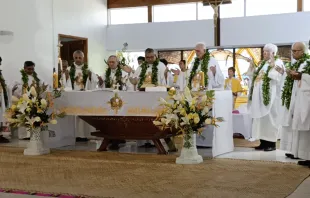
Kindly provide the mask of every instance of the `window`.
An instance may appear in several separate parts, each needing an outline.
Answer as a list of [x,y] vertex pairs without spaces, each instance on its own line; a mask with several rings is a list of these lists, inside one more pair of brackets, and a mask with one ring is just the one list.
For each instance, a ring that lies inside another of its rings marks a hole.
[[135,70],[137,69],[139,65],[138,64],[137,58],[140,56],[144,57],[145,55],[145,53],[143,52],[124,52],[123,55],[129,63],[129,66],[133,68]]
[[181,4],[165,5],[153,6],[153,22],[162,22],[181,21],[196,20],[196,3],[185,3]]
[[211,49],[213,50],[209,50],[210,54],[216,59],[224,76],[224,78],[227,78],[228,76],[228,68],[233,66],[233,49],[228,49],[220,50],[222,49],[215,50],[217,49]]
[[160,59],[165,59],[167,60],[169,64],[179,64],[179,62],[181,59],[181,51],[160,51],[159,50],[158,55]]
[[148,11],[147,7],[137,7],[133,8],[127,8],[115,9],[111,9],[109,10],[110,14],[110,24],[112,25],[121,24],[125,24],[144,23],[148,23]]
[[214,12],[212,7],[210,6],[203,6],[203,3],[199,2],[198,5],[198,20],[213,19]]
[[310,11],[310,1],[308,0],[303,0],[303,11]]
[[246,15],[249,16],[263,15],[276,14],[286,13],[297,12],[297,1],[295,0],[246,0]]
[[[226,4],[220,5],[220,17],[223,18],[241,17],[245,16],[244,15],[244,0],[232,0],[232,3],[230,4]],[[271,1],[273,0],[268,0]]]

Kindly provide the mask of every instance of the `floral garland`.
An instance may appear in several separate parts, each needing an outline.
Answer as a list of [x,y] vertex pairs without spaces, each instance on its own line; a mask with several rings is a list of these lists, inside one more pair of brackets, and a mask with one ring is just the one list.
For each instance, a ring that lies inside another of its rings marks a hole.
[[[107,71],[106,69],[105,78],[105,87],[107,88],[111,88],[112,86],[111,77],[110,79],[111,71],[112,71],[110,67],[108,67]],[[120,85],[122,85],[122,70],[120,66],[121,65],[118,65],[116,71],[115,75],[117,83]],[[121,87],[120,88],[121,90]]]
[[[22,76],[23,88],[23,94],[25,90],[29,91],[30,87],[29,89],[28,83],[29,79],[28,74],[23,70],[25,69],[21,69],[20,71]],[[34,71],[32,75],[36,84],[36,85],[38,88],[40,84],[40,80],[37,76],[37,73]]]
[[[158,67],[159,61],[160,60],[156,59],[152,66],[152,77],[151,75],[152,81],[152,85],[153,83],[156,87],[158,84]],[[140,79],[138,84],[138,88],[142,88],[140,87],[142,86],[144,82],[146,77],[145,75],[148,67],[148,63],[147,62],[143,62],[141,66],[142,70],[141,68],[141,74],[140,72],[139,79]]]
[[251,102],[252,98],[252,94],[254,89],[254,83],[260,71],[263,67],[265,65],[266,61],[265,60],[261,62],[261,63],[255,72],[254,72],[252,81],[249,95],[249,99]]
[[[205,87],[208,87],[208,65],[210,58],[210,54],[207,50],[203,57],[201,65],[201,71],[204,72],[204,77]],[[196,56],[193,67],[190,73],[188,84],[189,89],[192,89],[192,80],[195,75],[200,63],[200,59],[197,57]]]
[[[71,82],[72,88],[74,91],[74,84],[77,79],[77,77],[75,77],[75,75],[76,69],[74,63],[70,68],[69,74]],[[83,68],[82,66],[83,82],[85,88],[88,76],[89,71],[88,69],[88,65],[86,64],[84,64]]]
[[305,66],[303,70],[302,73],[310,75],[310,60],[308,60],[306,66],[306,68]]
[[1,70],[0,71],[0,84],[2,88],[3,92],[4,98],[5,107],[7,108],[9,104],[8,101],[7,84],[6,86],[6,84],[3,76]]
[[[294,81],[294,79],[293,79],[288,75],[285,79],[284,87],[282,93],[281,97],[282,101],[282,105],[286,107],[288,110],[290,107],[290,105],[292,92]],[[289,63],[288,62],[287,69],[292,70],[298,71],[299,68],[301,64],[303,64],[306,60],[310,58],[310,57],[308,54],[304,54],[302,58],[297,61],[292,65],[293,64]],[[307,69],[307,68],[308,67],[304,68]]]

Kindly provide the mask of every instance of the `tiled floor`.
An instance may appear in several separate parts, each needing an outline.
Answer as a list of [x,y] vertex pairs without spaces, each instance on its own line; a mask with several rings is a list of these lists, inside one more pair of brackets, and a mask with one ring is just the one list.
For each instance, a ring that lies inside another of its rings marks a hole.
[[[234,152],[228,153],[220,156],[217,158],[231,158],[235,159],[258,160],[274,161],[287,162],[298,162],[295,160],[287,159],[284,154],[286,152],[279,150],[271,152],[266,152],[256,151],[250,148],[246,148],[236,147]],[[310,177],[302,183],[294,193],[289,196],[289,198],[310,198]],[[154,148],[147,149],[143,148],[138,148],[135,142],[129,142],[125,145],[122,145],[122,148],[118,151],[122,152],[145,153],[156,153],[156,149]],[[83,150],[96,151],[96,141],[92,141],[87,143],[79,143],[75,146],[71,146],[60,148],[58,149],[65,150]],[[38,196],[20,195],[0,193],[0,198],[25,198],[36,197]],[[7,146],[12,146],[25,147],[28,141],[19,141],[15,140],[17,141],[11,141],[13,142],[5,145]],[[211,157],[211,149],[198,149],[199,154],[205,157]]]

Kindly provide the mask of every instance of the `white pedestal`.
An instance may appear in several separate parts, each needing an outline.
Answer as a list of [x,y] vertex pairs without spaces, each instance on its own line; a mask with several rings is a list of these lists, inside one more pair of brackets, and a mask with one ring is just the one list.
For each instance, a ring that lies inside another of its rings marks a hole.
[[31,133],[30,140],[28,144],[26,149],[24,151],[24,155],[29,155],[33,156],[36,155],[40,155],[49,154],[50,153],[50,149],[46,147],[45,146],[43,140],[43,135],[44,131],[41,131],[41,128],[35,128],[29,133]]
[[[179,156],[176,160],[176,164],[198,164],[203,162],[203,160],[202,156],[198,155],[198,152],[196,146],[196,134],[193,134],[190,140],[191,144],[191,147],[189,148],[182,148],[180,158]],[[184,139],[183,141],[185,141]]]

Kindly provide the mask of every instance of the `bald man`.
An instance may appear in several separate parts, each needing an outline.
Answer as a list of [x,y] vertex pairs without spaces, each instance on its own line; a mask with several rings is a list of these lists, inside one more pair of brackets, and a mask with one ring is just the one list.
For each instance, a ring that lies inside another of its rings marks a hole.
[[[223,88],[224,86],[224,77],[219,65],[215,58],[211,57],[211,55],[207,52],[206,47],[204,43],[198,43],[195,48],[196,56],[194,63],[193,62],[191,66],[187,73],[188,81],[188,85],[186,85],[192,88],[192,90],[198,91],[195,89],[200,89],[196,87],[194,87],[194,75],[203,70],[204,67],[206,67],[208,71],[203,71],[205,76],[208,76],[208,82],[204,82],[208,84],[207,88],[210,90],[216,88]],[[204,85],[199,85],[202,86],[206,86]]]
[[[308,50],[304,42],[297,42],[292,45],[292,61],[291,66],[286,69],[285,82],[283,88],[284,92],[282,94],[282,98],[285,100],[281,103],[280,112],[280,117],[281,125],[280,132],[281,136],[280,149],[284,150],[289,152],[284,155],[292,159],[295,159],[301,157],[300,152],[297,151],[299,146],[298,141],[298,127],[294,127],[297,131],[293,130],[293,123],[294,118],[298,118],[299,111],[306,108],[307,104],[306,106],[301,100],[301,105],[304,105],[304,107],[298,107],[299,103],[297,100],[301,94],[301,83],[302,75],[306,76],[306,74],[302,74],[303,70],[307,67],[309,67],[307,62],[309,59]],[[293,84],[287,82],[292,81],[293,79]],[[299,125],[301,126],[304,124],[300,123]],[[302,97],[305,99],[307,97]],[[310,101],[306,101],[309,103]]]

